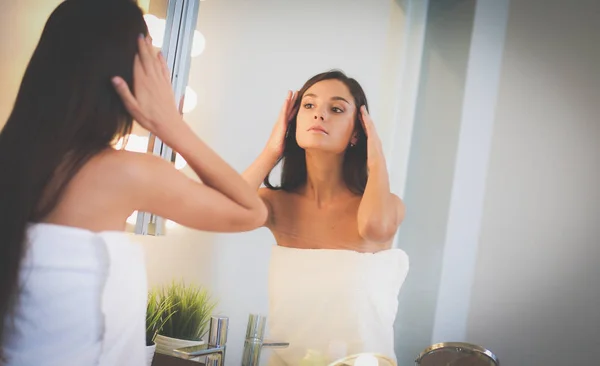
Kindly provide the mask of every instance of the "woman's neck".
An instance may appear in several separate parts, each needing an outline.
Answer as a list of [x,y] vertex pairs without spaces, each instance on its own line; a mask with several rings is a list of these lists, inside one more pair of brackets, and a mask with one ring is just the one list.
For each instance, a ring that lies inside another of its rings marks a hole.
[[312,152],[306,151],[307,181],[301,192],[304,196],[312,200],[316,201],[317,205],[320,206],[330,203],[338,198],[342,195],[346,196],[349,191],[343,179],[343,154],[336,154],[320,152]]

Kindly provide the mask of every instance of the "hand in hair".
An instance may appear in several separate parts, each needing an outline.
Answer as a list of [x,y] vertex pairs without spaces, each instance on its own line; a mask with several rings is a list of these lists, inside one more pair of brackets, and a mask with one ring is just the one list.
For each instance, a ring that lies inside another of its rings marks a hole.
[[286,134],[288,125],[289,122],[294,113],[294,105],[297,98],[297,92],[288,91],[286,98],[283,104],[279,115],[266,146],[265,148],[278,158],[283,154],[284,144]]
[[375,129],[374,123],[364,105],[360,107],[360,116],[367,139],[367,163],[369,174],[364,193],[359,206],[357,219],[359,234],[365,239],[375,243],[388,243],[393,237],[404,218],[405,212],[404,202],[397,196],[390,192],[389,179],[381,141]]
[[138,53],[135,58],[133,84],[134,96],[126,82],[119,76],[114,77],[112,81],[117,92],[121,97],[125,106],[134,119],[145,128],[160,137],[175,123],[182,122],[182,117],[176,103],[170,80],[170,74],[165,60],[160,52],[156,53],[153,48],[151,38],[140,36],[138,43]]
[[382,144],[380,139],[375,128],[373,121],[367,110],[364,105],[360,107],[360,119],[363,125],[364,130],[367,138],[367,166],[371,168],[374,164],[378,164],[378,160],[384,160]]

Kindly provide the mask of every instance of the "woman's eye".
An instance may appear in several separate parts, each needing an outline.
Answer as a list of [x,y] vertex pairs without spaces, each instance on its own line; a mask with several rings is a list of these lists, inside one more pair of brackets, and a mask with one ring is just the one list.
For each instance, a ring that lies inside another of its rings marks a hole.
[[343,110],[337,107],[333,107],[332,110],[333,111],[336,113],[343,113]]
[[304,108],[309,109],[313,107],[313,104],[309,103],[305,103],[307,104],[304,104]]

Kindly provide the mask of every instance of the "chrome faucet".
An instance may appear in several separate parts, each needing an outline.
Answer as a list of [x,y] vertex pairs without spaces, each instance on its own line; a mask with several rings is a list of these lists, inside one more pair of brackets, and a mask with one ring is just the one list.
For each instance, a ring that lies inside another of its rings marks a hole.
[[289,343],[285,342],[279,342],[263,341],[266,323],[266,317],[258,314],[250,314],[249,317],[244,345],[242,360],[242,366],[259,366],[261,352],[263,348],[285,348],[289,346]]
[[205,366],[225,366],[225,358],[227,337],[229,321],[229,317],[221,317],[215,316],[211,317],[207,343],[199,346],[193,346],[180,348],[173,350],[173,355],[180,358],[189,359],[195,359],[201,356],[206,356]]

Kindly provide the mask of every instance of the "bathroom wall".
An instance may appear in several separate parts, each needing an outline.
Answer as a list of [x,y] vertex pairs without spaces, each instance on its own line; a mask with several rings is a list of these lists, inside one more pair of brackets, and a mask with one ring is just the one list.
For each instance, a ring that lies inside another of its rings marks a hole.
[[592,0],[566,2],[558,0],[511,1],[511,3],[482,221],[482,229],[470,305],[467,339],[487,345],[501,356],[502,365],[556,366],[561,365],[596,365],[600,357],[600,313],[597,308],[600,303],[600,225],[600,80],[600,2]]
[[600,216],[600,144],[599,102],[600,98],[600,29],[597,21],[600,5],[597,1],[517,0],[430,1],[424,59],[405,196],[409,214],[399,233],[399,243],[411,256],[411,270],[401,294],[397,328],[397,351],[400,364],[411,364],[419,352],[432,343],[443,341],[465,341],[483,345],[498,355],[502,365],[552,365],[598,364],[600,318],[596,305],[600,300],[598,261],[600,257],[600,233],[597,223]]
[[0,88],[0,129],[4,126],[12,108],[24,71],[38,41],[44,25],[49,15],[62,1],[56,0],[21,0],[17,1],[0,1],[0,45],[3,49],[0,53],[0,80],[2,80],[2,88]]
[[406,251],[410,259],[410,270],[399,297],[399,310],[396,323],[396,349],[399,365],[413,364],[417,354],[431,343],[434,325],[437,300],[440,284],[444,245],[447,235],[447,225],[462,116],[469,52],[476,1],[430,1],[428,12],[414,128],[412,137],[405,194],[405,203],[407,207],[407,216],[399,231],[398,238],[400,247]]

